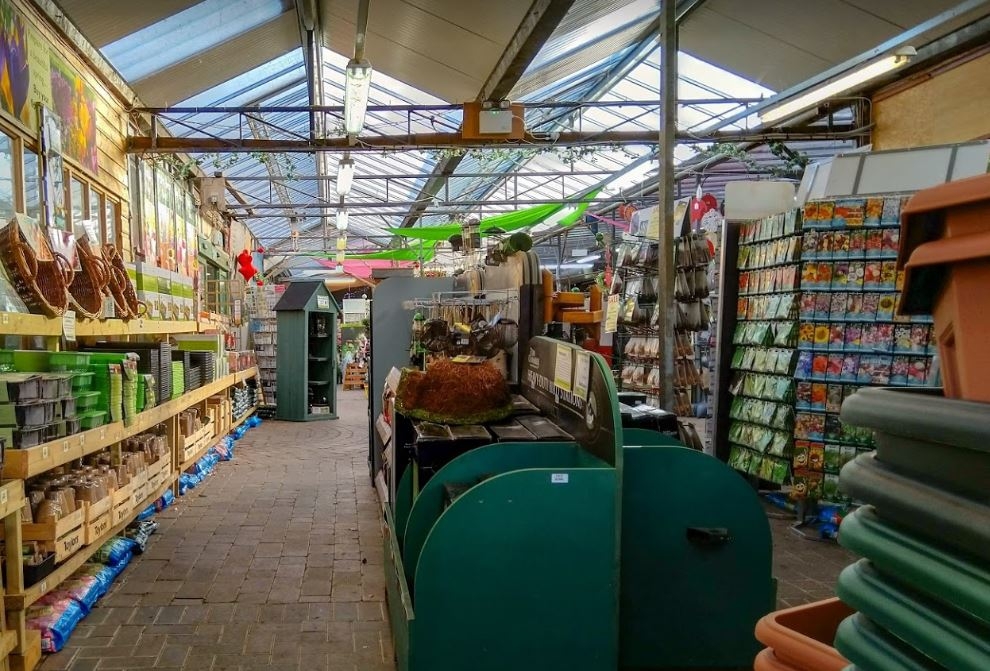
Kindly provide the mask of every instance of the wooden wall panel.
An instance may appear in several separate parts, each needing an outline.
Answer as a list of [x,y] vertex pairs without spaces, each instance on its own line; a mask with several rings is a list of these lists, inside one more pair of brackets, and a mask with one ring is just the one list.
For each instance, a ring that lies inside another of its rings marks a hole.
[[876,124],[873,133],[873,147],[878,150],[895,149],[961,142],[990,137],[990,55],[985,49],[966,55],[878,92],[873,98],[873,118]]

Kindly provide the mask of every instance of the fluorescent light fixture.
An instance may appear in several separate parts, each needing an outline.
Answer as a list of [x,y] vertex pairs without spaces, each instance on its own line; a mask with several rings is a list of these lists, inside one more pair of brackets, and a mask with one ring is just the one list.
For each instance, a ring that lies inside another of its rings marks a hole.
[[368,61],[352,59],[347,65],[345,69],[344,121],[345,131],[348,136],[356,136],[362,131],[369,99],[372,71],[372,66]]
[[574,263],[583,263],[592,262],[596,260],[601,257],[601,252],[593,254],[574,260]]
[[547,264],[543,263],[539,264],[541,268],[556,269],[556,268],[565,269],[583,269],[592,268],[594,264],[593,263],[575,262],[573,263],[567,263],[557,264],[553,263]]
[[916,53],[913,47],[902,47],[893,54],[858,69],[844,76],[823,85],[794,99],[783,103],[764,112],[759,115],[760,122],[765,125],[791,117],[822,102],[850,91],[866,83],[907,64]]
[[346,232],[348,228],[349,215],[347,209],[340,209],[337,215],[336,220],[336,227],[339,232]]
[[348,157],[340,160],[338,164],[336,184],[336,193],[340,198],[348,195],[352,187],[355,171],[354,160]]

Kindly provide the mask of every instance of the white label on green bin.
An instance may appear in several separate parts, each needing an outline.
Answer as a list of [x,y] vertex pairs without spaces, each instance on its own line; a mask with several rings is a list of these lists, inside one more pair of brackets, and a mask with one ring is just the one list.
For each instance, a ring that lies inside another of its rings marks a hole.
[[556,484],[565,484],[569,482],[569,474],[565,473],[552,473],[551,476],[551,483]]

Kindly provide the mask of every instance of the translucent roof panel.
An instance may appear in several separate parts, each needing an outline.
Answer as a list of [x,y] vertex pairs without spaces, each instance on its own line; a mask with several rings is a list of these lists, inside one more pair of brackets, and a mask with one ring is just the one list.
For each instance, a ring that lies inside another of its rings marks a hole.
[[282,0],[206,0],[106,45],[101,51],[128,81],[142,79],[242,34],[278,17],[286,10],[287,4]]

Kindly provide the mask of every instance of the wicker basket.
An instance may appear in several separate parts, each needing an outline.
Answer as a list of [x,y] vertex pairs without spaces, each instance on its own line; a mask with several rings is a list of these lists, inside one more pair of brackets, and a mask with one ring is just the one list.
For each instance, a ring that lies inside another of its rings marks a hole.
[[111,244],[107,244],[103,247],[105,260],[108,265],[109,277],[108,289],[115,303],[117,317],[127,321],[134,317],[142,316],[147,312],[146,305],[138,300],[136,291],[128,275],[121,256],[115,246]]
[[84,317],[92,319],[100,319],[103,315],[103,301],[105,294],[109,293],[110,272],[108,263],[91,248],[88,241],[80,238],[77,242],[77,251],[79,256],[81,271],[76,273],[69,287],[70,301],[75,310]]
[[70,263],[64,256],[49,249],[53,259],[49,261],[38,259],[34,251],[21,233],[17,220],[12,220],[0,234],[0,255],[15,288],[30,310],[52,317],[61,317],[67,309],[69,300],[68,287],[72,281],[74,273]]

